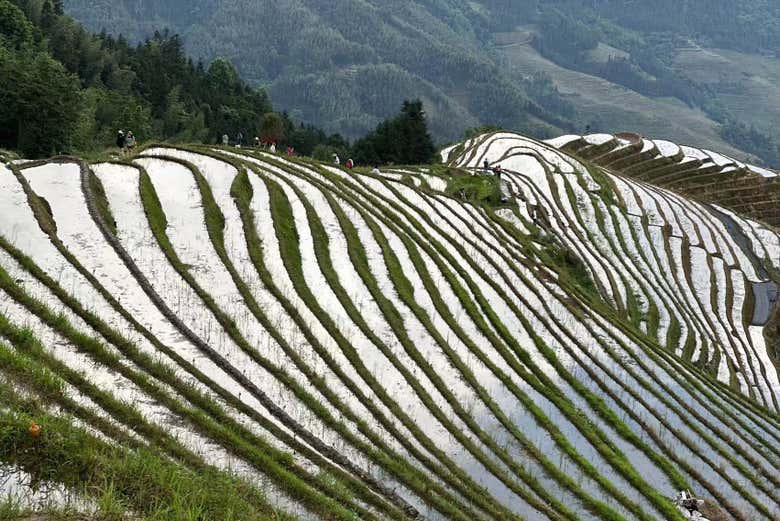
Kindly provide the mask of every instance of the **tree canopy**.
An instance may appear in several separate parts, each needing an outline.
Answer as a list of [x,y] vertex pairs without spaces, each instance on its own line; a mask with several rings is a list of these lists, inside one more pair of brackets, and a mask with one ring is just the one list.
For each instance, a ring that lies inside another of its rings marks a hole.
[[254,136],[261,134],[269,116],[276,122],[277,138],[285,135],[296,138],[310,153],[318,143],[329,141],[330,137],[309,127],[297,128],[286,114],[271,116],[272,107],[266,91],[248,85],[229,61],[218,59],[206,66],[187,57],[180,37],[167,31],[156,32],[150,39],[131,45],[125,38],[90,34],[72,19],[64,14],[60,0],[0,0],[0,147],[18,149],[29,158],[110,147],[118,129],[132,130],[139,140],[159,140],[216,142],[221,134]]
[[427,126],[426,116],[422,101],[418,100],[408,101],[403,102],[400,114],[396,117],[380,124],[375,130],[356,142],[353,149],[354,158],[358,163],[375,165],[384,164],[425,164],[433,161],[436,150]]

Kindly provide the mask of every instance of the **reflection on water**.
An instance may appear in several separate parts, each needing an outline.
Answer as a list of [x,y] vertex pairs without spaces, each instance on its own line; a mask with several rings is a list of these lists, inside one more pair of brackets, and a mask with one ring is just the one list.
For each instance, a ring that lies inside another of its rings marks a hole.
[[39,481],[28,473],[18,468],[0,465],[0,504],[9,503],[22,509],[27,509],[36,511],[48,508],[68,508],[82,512],[92,512],[96,510],[95,505],[89,500],[81,495],[67,489],[62,485]]

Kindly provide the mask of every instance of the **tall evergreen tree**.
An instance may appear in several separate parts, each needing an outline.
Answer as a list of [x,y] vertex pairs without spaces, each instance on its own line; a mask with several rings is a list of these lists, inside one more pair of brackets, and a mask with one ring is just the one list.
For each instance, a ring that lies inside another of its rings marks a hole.
[[0,0],[0,47],[6,46],[17,49],[24,45],[32,42],[33,34],[33,26],[26,17],[23,11],[18,7],[12,3],[6,0]]
[[404,100],[400,113],[397,117],[381,123],[374,131],[354,144],[354,158],[361,164],[426,164],[433,161],[436,149],[428,129],[426,117],[422,100]]
[[418,99],[413,101],[405,101],[402,106],[401,115],[398,119],[401,133],[401,139],[404,144],[404,148],[401,154],[401,163],[414,164],[426,164],[432,162],[437,149],[428,130],[427,120],[422,101]]
[[3,108],[0,112],[0,144],[20,149],[25,155],[32,157],[55,154],[70,149],[81,103],[78,80],[47,54],[28,50],[17,54],[0,51],[0,97],[3,101]]

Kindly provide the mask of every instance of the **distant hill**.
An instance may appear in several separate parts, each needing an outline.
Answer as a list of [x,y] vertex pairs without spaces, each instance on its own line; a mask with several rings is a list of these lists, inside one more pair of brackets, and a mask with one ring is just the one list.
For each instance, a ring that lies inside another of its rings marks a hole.
[[[253,84],[268,86],[273,101],[301,119],[356,138],[393,113],[404,98],[421,97],[430,113],[433,133],[440,142],[454,140],[468,127],[491,124],[547,137],[569,132],[632,130],[726,151],[747,159],[753,154],[770,164],[780,164],[780,149],[763,116],[762,107],[780,106],[780,98],[774,90],[759,87],[773,83],[772,68],[746,76],[741,60],[721,60],[722,74],[715,83],[699,72],[713,62],[685,51],[693,47],[733,50],[751,59],[761,56],[775,61],[780,14],[772,2],[738,2],[690,0],[683,3],[660,0],[639,3],[621,0],[586,3],[568,0],[395,1],[317,0],[236,1],[65,0],[66,9],[95,31],[103,29],[137,40],[167,26],[183,35],[188,52],[207,61],[222,56],[236,63],[243,77]],[[742,91],[765,94],[766,98],[749,94],[755,103],[734,99]]]
[[189,52],[209,60],[221,55],[237,64],[244,78],[256,84],[268,85],[273,100],[303,119],[324,124],[331,130],[338,130],[354,138],[362,135],[395,110],[406,97],[421,97],[432,116],[434,131],[440,138],[455,139],[462,131],[445,122],[458,121],[463,128],[492,120],[504,104],[516,106],[500,118],[505,125],[520,125],[526,98],[524,88],[506,79],[488,57],[483,56],[475,19],[480,15],[464,2],[430,3],[342,0],[323,2],[292,0],[248,2],[228,1],[207,1],[195,2],[174,0],[170,2],[137,1],[67,2],[68,10],[94,30],[107,29],[136,39],[148,36],[154,29],[169,27],[183,35]]

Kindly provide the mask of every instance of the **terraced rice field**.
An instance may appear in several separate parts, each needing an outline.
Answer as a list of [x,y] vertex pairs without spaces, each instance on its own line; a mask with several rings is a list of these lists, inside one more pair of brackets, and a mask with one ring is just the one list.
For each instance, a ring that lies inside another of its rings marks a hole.
[[[780,174],[774,170],[749,164],[714,151],[676,144],[668,141],[647,139],[637,135],[629,134],[617,135],[600,134],[587,136],[564,136],[548,141],[550,145],[599,165],[610,171],[673,190],[685,196],[727,208],[757,220],[776,226],[780,225]],[[773,261],[776,265],[780,260],[774,257]]]
[[[194,472],[214,485],[189,509],[203,519],[372,519],[679,520],[688,518],[672,499],[687,488],[706,501],[706,509],[743,521],[780,518],[780,386],[774,350],[763,334],[775,308],[760,298],[771,292],[771,256],[780,252],[780,237],[769,227],[579,161],[549,145],[511,134],[489,134],[443,152],[443,160],[462,175],[478,174],[484,160],[504,167],[502,188],[510,197],[502,207],[474,206],[449,195],[449,180],[426,168],[387,170],[376,176],[241,149],[150,147],[128,162],[88,165],[72,159],[0,165],[0,428],[11,435],[0,456],[12,475],[30,475],[75,489],[75,480],[50,458],[65,434],[81,443],[71,447],[80,486],[109,476],[127,511],[142,517],[155,511],[136,483]],[[102,467],[77,458],[84,443],[97,448]],[[216,496],[236,495],[228,515]],[[31,420],[42,428],[40,436],[27,432]],[[196,489],[199,477],[180,481]]]

